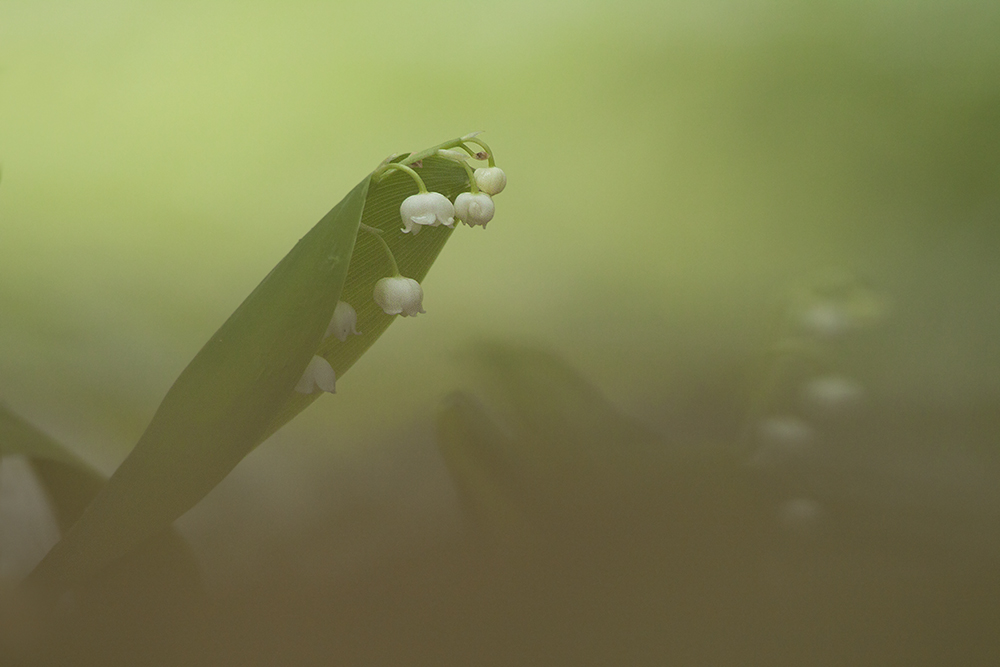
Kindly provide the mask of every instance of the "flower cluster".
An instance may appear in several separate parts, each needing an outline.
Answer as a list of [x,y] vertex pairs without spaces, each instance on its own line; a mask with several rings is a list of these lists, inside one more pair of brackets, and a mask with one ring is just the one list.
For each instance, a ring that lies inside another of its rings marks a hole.
[[[826,272],[810,284],[800,286],[792,292],[781,335],[774,343],[775,363],[763,379],[743,431],[751,452],[747,464],[767,478],[780,479],[789,474],[799,475],[825,460],[835,439],[854,432],[843,427],[862,410],[866,398],[865,388],[860,382],[839,372],[844,350],[838,347],[844,340],[877,322],[884,315],[884,300],[879,294],[848,272]],[[775,522],[787,531],[805,536],[823,528],[826,510],[819,501],[797,491],[794,495],[787,494],[774,509]]]
[[[441,193],[428,191],[417,173],[405,163],[387,163],[384,168],[405,171],[417,182],[419,192],[406,198],[401,204],[400,211],[403,225],[402,232],[416,235],[422,226],[436,227],[442,225],[452,228],[456,219],[470,226],[480,225],[484,227],[493,218],[495,211],[493,197],[503,191],[506,185],[506,176],[502,169],[494,165],[490,151],[474,152],[466,146],[466,142],[473,142],[487,148],[471,134],[456,143],[469,154],[449,147],[435,149],[436,155],[458,162],[469,172],[470,191],[461,193],[455,199],[453,203]],[[489,160],[489,166],[473,169],[466,163],[469,157]],[[411,156],[411,162],[420,163]]]
[[[372,174],[376,182],[394,171],[401,171],[411,177],[417,185],[418,193],[405,198],[400,205],[401,233],[416,236],[423,227],[453,227],[458,220],[471,227],[485,226],[494,217],[495,209],[493,198],[506,187],[506,175],[495,163],[491,149],[473,133],[422,152],[409,155],[399,161],[393,154]],[[393,253],[382,236],[382,231],[361,223],[361,229],[373,235],[381,244],[391,266],[392,274],[378,280],[373,287],[373,299],[386,315],[414,316],[425,312],[422,305],[423,289],[416,280],[401,275]],[[416,170],[422,167],[423,159],[434,155],[458,162],[468,173],[469,191],[458,194],[453,201],[442,193],[430,191]],[[309,363],[295,388],[299,393],[310,394],[319,389],[334,394],[336,378],[334,369],[324,357],[316,355]],[[339,301],[324,337],[332,336],[344,343],[352,333],[357,335],[357,312],[349,303]],[[468,159],[487,160],[487,166],[474,169],[468,165]],[[470,149],[469,144],[475,145],[477,150]]]
[[[405,198],[400,205],[401,233],[416,236],[422,227],[454,227],[456,220],[471,226],[485,226],[494,217],[495,207],[493,197],[503,191],[506,185],[506,176],[503,170],[496,166],[490,148],[473,133],[424,152],[410,155],[399,161],[393,156],[381,165],[374,175],[377,180],[390,171],[400,171],[410,176],[417,185],[418,193]],[[392,267],[392,275],[378,280],[374,288],[373,298],[387,315],[413,316],[425,312],[422,306],[423,290],[416,280],[401,275],[393,255],[380,230],[362,224],[362,229],[375,235],[380,241]],[[423,159],[432,156],[442,157],[459,163],[467,171],[470,190],[457,195],[453,202],[442,193],[430,191],[416,170],[422,167]],[[486,160],[489,166],[473,169],[468,165],[468,159]],[[479,150],[474,150],[467,144],[474,144]]]

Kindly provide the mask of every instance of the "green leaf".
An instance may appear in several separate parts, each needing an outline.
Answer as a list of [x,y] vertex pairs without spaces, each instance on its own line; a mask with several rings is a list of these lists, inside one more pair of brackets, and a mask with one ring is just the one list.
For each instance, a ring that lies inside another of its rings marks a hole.
[[657,483],[649,475],[664,465],[662,438],[625,416],[594,387],[555,354],[531,348],[484,343],[475,352],[476,365],[495,404],[495,417],[480,401],[464,393],[453,394],[442,406],[438,415],[439,447],[464,502],[479,525],[504,533],[519,532],[542,516],[607,502]]
[[79,517],[104,484],[106,478],[57,442],[0,404],[0,456],[18,455],[26,457],[37,475],[41,484],[52,503],[54,514],[61,531],[66,531]]
[[[62,445],[0,404],[0,455],[26,457],[51,503],[53,512],[61,532],[65,533],[79,518],[106,483],[105,477]],[[140,555],[120,564],[120,569],[135,578],[137,572],[145,572],[147,579],[163,580],[165,575],[170,579],[172,589],[200,590],[200,581],[195,560],[185,540],[169,526],[157,533]],[[119,587],[108,586],[108,580],[103,580],[105,595]]]
[[[165,644],[161,652],[165,652],[174,638],[184,631],[190,631],[204,602],[204,595],[198,563],[187,542],[172,526],[165,526],[153,534],[136,549],[105,567],[89,583],[76,591],[75,614],[62,618],[63,629],[72,624],[71,641],[62,636],[56,653],[64,657],[53,662],[68,663],[77,659],[79,647],[72,642],[104,647],[129,642],[140,645]],[[50,501],[61,533],[73,525],[106,483],[106,478],[57,442],[4,407],[0,405],[0,455],[26,457]],[[26,628],[44,626],[40,613],[55,600],[58,590],[36,591],[29,592],[48,594],[40,599],[13,597],[0,601],[5,623],[14,619]]]
[[477,349],[474,358],[490,401],[490,409],[466,393],[451,396],[438,413],[438,445],[476,528],[505,540],[530,536],[547,540],[561,530],[587,537],[596,526],[628,526],[665,535],[682,542],[708,526],[740,516],[740,520],[727,526],[756,526],[767,500],[740,457],[730,448],[701,443],[684,445],[656,433],[622,413],[603,393],[556,355],[543,349],[486,343]]
[[[57,589],[81,583],[187,511],[217,485],[249,451],[317,398],[294,393],[294,387],[314,353],[325,355],[340,378],[395,319],[382,313],[371,297],[375,281],[389,274],[388,262],[377,240],[359,230],[360,222],[382,230],[404,275],[422,280],[452,230],[432,227],[415,237],[400,234],[399,205],[404,197],[416,192],[416,185],[405,175],[394,173],[377,183],[368,175],[291,250],[212,337],[171,387],[139,442],[85,512],[30,576],[31,583]],[[426,158],[420,171],[428,187],[452,198],[468,186],[465,169],[444,159]],[[349,301],[358,312],[358,326],[364,335],[351,337],[345,344],[333,338],[321,341],[339,298]]]
[[442,403],[437,419],[438,447],[455,484],[463,505],[472,516],[474,525],[507,535],[517,532],[524,532],[531,509],[526,490],[533,486],[532,474],[517,460],[518,442],[495,421],[481,402],[473,396],[463,392],[455,392]]
[[[496,398],[513,438],[506,454],[522,471],[550,480],[568,481],[567,476],[571,469],[580,475],[594,475],[606,480],[612,473],[623,475],[647,468],[650,459],[662,453],[661,437],[624,415],[601,392],[558,356],[546,350],[493,343],[479,345],[475,353],[477,368],[484,384]],[[459,406],[468,412],[469,406],[463,403]]]

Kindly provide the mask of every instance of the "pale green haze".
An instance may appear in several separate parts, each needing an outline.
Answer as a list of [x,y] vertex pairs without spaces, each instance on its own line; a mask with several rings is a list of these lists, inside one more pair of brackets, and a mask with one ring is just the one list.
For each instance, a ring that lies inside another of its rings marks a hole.
[[[77,482],[95,488],[125,460],[180,372],[285,254],[383,160],[481,130],[509,180],[487,229],[458,226],[423,281],[425,315],[397,320],[326,394],[262,444],[171,529],[157,523],[151,559],[122,590],[153,618],[110,633],[115,621],[60,619],[43,631],[75,638],[46,658],[68,664],[135,664],[133,648],[170,664],[309,665],[986,665],[1000,650],[1000,2],[881,0],[618,0],[167,2],[2,0],[0,21],[0,436],[40,443],[47,463],[28,468],[14,439],[0,478],[0,594],[31,571],[86,502],[49,512],[42,489],[80,461],[94,468]],[[163,592],[196,580],[204,590],[171,597]]]

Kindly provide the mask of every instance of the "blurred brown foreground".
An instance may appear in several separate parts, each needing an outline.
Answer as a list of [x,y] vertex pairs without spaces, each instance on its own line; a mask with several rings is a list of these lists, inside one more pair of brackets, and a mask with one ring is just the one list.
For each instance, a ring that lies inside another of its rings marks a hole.
[[233,524],[192,522],[183,527],[200,551],[202,575],[188,548],[167,535],[99,582],[60,601],[51,619],[32,626],[29,604],[7,595],[3,664],[128,665],[1000,665],[1000,542],[995,491],[968,476],[940,474],[955,462],[920,461],[918,445],[958,429],[986,439],[995,429],[995,415],[916,412],[901,406],[868,405],[838,429],[839,453],[789,447],[752,448],[698,443],[699,433],[740,433],[740,401],[722,390],[674,433],[658,434],[626,417],[557,356],[533,349],[490,345],[477,354],[483,398],[456,392],[440,408],[436,438],[412,434],[373,447],[386,465],[321,474],[310,508],[271,527],[262,518],[249,538],[238,507],[229,508]]

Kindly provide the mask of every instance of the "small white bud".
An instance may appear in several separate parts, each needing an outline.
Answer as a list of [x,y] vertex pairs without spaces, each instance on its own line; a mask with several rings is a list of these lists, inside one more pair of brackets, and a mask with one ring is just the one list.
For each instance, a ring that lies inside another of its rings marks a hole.
[[763,470],[782,468],[799,463],[816,453],[815,430],[806,422],[794,416],[784,416],[782,417],[771,417],[761,421],[757,429],[757,437],[760,445],[749,461],[751,467]]
[[802,312],[799,318],[799,324],[807,333],[821,338],[830,339],[841,337],[853,328],[853,324],[848,314],[842,306],[833,302],[819,302],[811,305]]
[[328,337],[332,335],[342,342],[345,342],[350,334],[361,334],[356,330],[357,320],[357,315],[355,309],[348,302],[338,301],[333,316],[324,336],[324,338]]
[[404,227],[402,229],[403,233],[419,233],[419,226],[435,226],[444,225],[450,227],[454,226],[454,218],[455,212],[453,204],[443,194],[436,192],[429,192],[412,195],[406,198],[401,204],[400,212]]
[[502,169],[498,167],[481,167],[474,170],[474,177],[478,188],[482,191],[490,195],[496,195],[503,191],[506,185],[506,176]]
[[381,278],[375,285],[373,295],[374,299],[386,314],[390,315],[415,316],[420,313],[426,313],[422,308],[423,292],[421,286],[413,279],[400,276]]
[[485,229],[487,223],[494,217],[495,205],[490,195],[483,192],[475,194],[463,191],[455,200],[456,217],[470,226],[482,225]]
[[770,443],[789,445],[808,445],[814,438],[813,428],[804,420],[791,416],[773,417],[763,420],[758,427],[758,433],[761,440]]
[[860,404],[864,391],[860,384],[848,378],[832,375],[812,379],[803,386],[801,396],[805,408],[812,414],[818,416],[837,416],[849,412]]
[[302,376],[295,387],[295,391],[304,394],[313,394],[317,387],[324,392],[335,393],[336,376],[334,370],[326,359],[315,354],[305,370]]
[[814,529],[823,512],[821,505],[815,500],[808,498],[795,498],[785,502],[778,510],[778,521],[785,529],[801,533],[805,533]]

